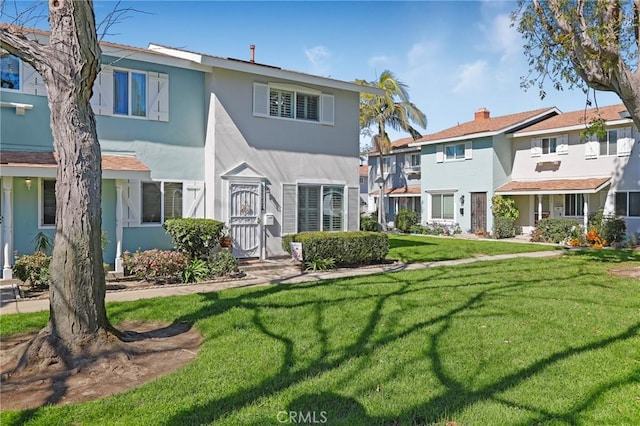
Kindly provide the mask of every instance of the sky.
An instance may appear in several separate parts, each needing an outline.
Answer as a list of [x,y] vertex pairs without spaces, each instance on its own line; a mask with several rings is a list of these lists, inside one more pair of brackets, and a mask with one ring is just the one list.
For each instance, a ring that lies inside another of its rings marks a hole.
[[[541,101],[537,87],[526,91],[520,87],[520,80],[528,71],[527,61],[523,53],[523,40],[511,23],[509,16],[516,6],[516,1],[282,1],[143,1],[119,2],[119,9],[130,9],[109,28],[103,40],[140,47],[153,43],[225,57],[249,60],[250,45],[255,44],[256,62],[347,81],[358,79],[375,80],[386,68],[409,87],[410,100],[427,115],[427,129],[417,129],[423,134],[433,133],[473,119],[475,110],[487,107],[492,117],[546,107],[558,107],[562,112],[585,108],[586,95],[579,90],[558,92],[549,85],[545,99]],[[97,0],[94,5],[98,24],[117,5],[115,1]],[[598,92],[595,99],[599,106],[621,103],[615,94]],[[33,2],[6,2],[2,18],[5,22],[12,7],[20,8]],[[392,141],[409,135],[390,131]],[[369,137],[362,137],[361,144],[367,144]]]

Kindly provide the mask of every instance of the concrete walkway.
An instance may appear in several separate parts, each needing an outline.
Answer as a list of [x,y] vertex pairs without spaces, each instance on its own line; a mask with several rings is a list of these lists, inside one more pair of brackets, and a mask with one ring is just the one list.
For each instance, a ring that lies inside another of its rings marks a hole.
[[[454,260],[407,264],[397,263],[386,265],[357,268],[343,268],[327,271],[301,273],[298,264],[288,259],[268,260],[246,270],[247,276],[243,278],[205,283],[156,286],[140,289],[108,291],[106,295],[106,302],[119,301],[129,301],[141,299],[200,293],[205,293],[232,288],[298,283],[367,275],[386,272],[395,272],[445,266],[459,265],[477,262],[517,258],[542,258],[558,256],[564,252],[563,250],[525,253],[496,255]],[[23,299],[15,297],[13,289],[6,286],[0,289],[0,314],[35,312],[49,309],[49,299]]]

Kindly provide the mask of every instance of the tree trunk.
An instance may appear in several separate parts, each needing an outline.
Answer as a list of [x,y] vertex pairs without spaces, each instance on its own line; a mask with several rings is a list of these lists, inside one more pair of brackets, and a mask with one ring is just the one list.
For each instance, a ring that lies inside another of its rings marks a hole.
[[105,305],[105,277],[103,267],[101,240],[101,157],[94,115],[90,105],[93,84],[98,71],[100,52],[96,32],[93,5],[91,1],[49,0],[50,45],[43,46],[29,40],[21,34],[2,33],[2,42],[7,45],[10,51],[30,63],[42,76],[46,86],[54,146],[58,159],[56,194],[56,220],[54,246],[50,270],[50,316],[48,325],[33,341],[23,357],[22,366],[49,358],[51,363],[61,361],[68,367],[73,366],[86,357],[105,349],[105,344],[117,342],[116,332],[107,319]]
[[380,145],[379,150],[379,164],[380,178],[383,180],[380,187],[378,213],[378,219],[380,227],[382,231],[387,231],[386,220],[386,216],[384,207],[385,201],[384,195],[385,191],[385,181],[383,167],[383,155],[382,148]]

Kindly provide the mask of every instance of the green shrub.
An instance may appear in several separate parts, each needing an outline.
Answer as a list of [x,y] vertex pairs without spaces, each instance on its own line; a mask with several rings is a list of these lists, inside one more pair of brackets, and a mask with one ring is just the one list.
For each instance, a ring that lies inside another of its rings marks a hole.
[[210,269],[207,261],[200,259],[195,259],[191,260],[182,273],[182,282],[186,283],[199,282],[206,280],[210,275]]
[[573,235],[576,228],[580,226],[578,220],[565,218],[544,218],[539,221],[537,227],[537,232],[533,233],[538,237],[536,239],[544,242],[559,243],[570,239]]
[[595,229],[604,241],[605,240],[607,245],[619,247],[624,242],[626,235],[626,224],[623,218],[615,216],[604,216],[602,208],[596,212],[588,216],[588,225],[589,229]]
[[315,258],[305,262],[305,270],[310,271],[324,271],[335,268],[335,260],[331,258],[324,259],[322,258]]
[[189,259],[187,255],[181,252],[153,249],[132,254],[128,252],[123,253],[123,264],[127,275],[133,275],[140,279],[155,283],[176,282],[181,281],[183,272],[187,267],[189,263]]
[[207,259],[210,255],[212,251],[219,243],[224,224],[225,223],[211,219],[185,218],[172,218],[165,221],[163,225],[166,231],[171,237],[176,250],[188,254],[191,259]]
[[360,231],[376,232],[379,230],[378,221],[377,223],[377,218],[372,215],[361,215],[360,220]]
[[510,217],[494,217],[493,232],[494,238],[498,239],[515,237],[516,233],[515,219]]
[[419,221],[419,217],[418,213],[412,210],[408,209],[401,209],[397,214],[395,220],[395,227],[402,232],[407,233],[411,231],[412,227],[416,225]]
[[336,266],[378,263],[384,260],[389,251],[389,243],[387,234],[371,232],[356,231],[354,232],[307,232],[285,236],[282,240],[283,249],[290,253],[290,245],[291,241],[302,243],[303,262],[315,259],[334,259]]
[[239,271],[238,266],[238,262],[236,258],[232,255],[231,251],[227,250],[221,250],[213,255],[208,261],[207,264],[210,272],[210,276],[225,276],[230,275]]
[[514,219],[518,219],[519,215],[520,215],[519,211],[515,206],[515,200],[509,197],[503,197],[502,195],[496,194],[491,199],[492,203],[492,207],[491,207],[494,217],[505,217]]
[[37,251],[31,255],[22,255],[17,259],[13,268],[13,273],[17,279],[21,280],[27,285],[33,288],[38,287],[48,287],[50,280],[50,272],[49,268],[51,257],[41,251]]

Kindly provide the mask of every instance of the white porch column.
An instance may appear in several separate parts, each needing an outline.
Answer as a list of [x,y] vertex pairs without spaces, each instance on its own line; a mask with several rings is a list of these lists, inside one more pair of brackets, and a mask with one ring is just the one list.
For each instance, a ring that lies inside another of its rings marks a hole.
[[123,205],[122,201],[123,185],[121,181],[117,180],[116,183],[116,244],[115,267],[115,272],[124,272],[123,266],[122,253],[123,227]]
[[542,218],[542,195],[540,194],[537,195],[538,199],[538,220],[539,222]]
[[590,194],[583,194],[583,198],[584,202],[583,207],[583,213],[584,215],[583,220],[583,224],[585,232],[589,231],[588,230],[588,217],[589,213],[588,204],[588,195]]
[[12,199],[12,195],[13,177],[3,177],[2,180],[3,194],[2,225],[3,247],[3,268],[2,279],[13,279],[11,257],[13,249]]

